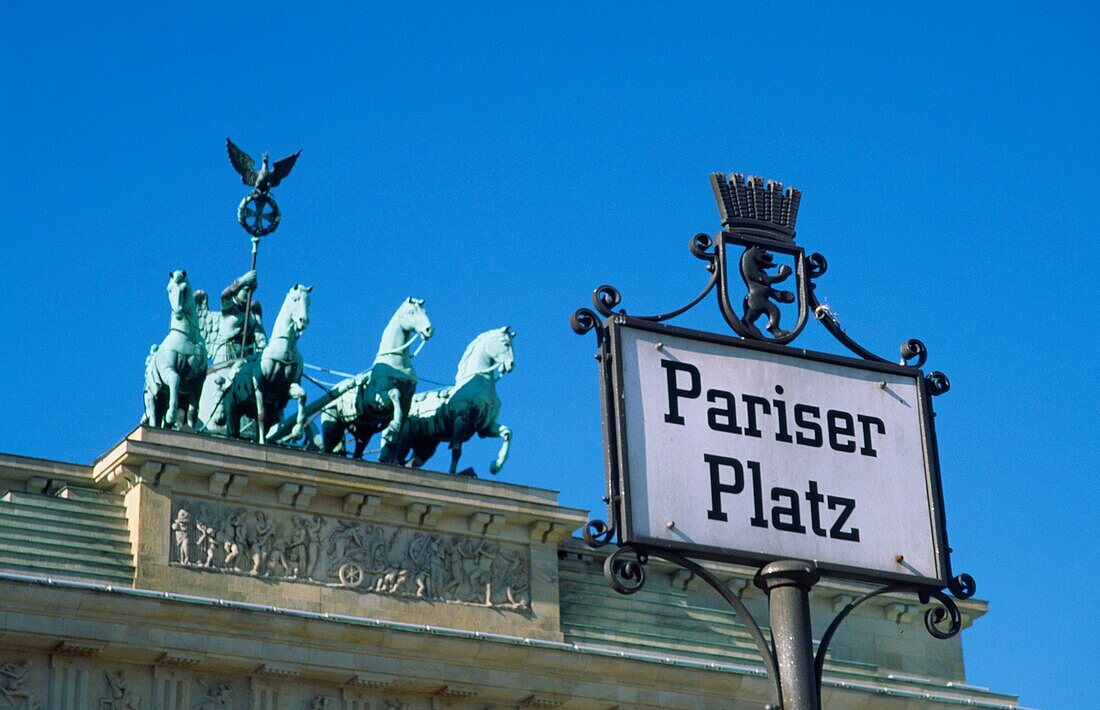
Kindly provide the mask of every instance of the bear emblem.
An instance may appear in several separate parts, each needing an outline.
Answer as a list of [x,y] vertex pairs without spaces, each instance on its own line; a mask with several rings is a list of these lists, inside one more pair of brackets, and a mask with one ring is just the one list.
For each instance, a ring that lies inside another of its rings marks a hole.
[[791,303],[795,300],[793,292],[773,288],[773,284],[782,282],[791,275],[792,269],[787,265],[780,265],[776,273],[770,274],[768,270],[775,267],[774,256],[769,252],[757,246],[753,246],[746,249],[740,260],[741,275],[748,291],[744,299],[744,314],[741,320],[747,329],[757,338],[766,338],[754,324],[763,315],[767,315],[768,319],[767,329],[774,338],[783,338],[790,333],[779,327],[780,311],[772,300],[782,303]]

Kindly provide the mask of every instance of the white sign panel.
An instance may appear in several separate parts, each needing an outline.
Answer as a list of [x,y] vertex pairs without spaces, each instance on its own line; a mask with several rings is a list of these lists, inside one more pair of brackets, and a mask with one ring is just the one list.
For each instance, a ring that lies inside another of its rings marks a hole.
[[945,575],[938,522],[938,479],[928,441],[931,437],[920,373],[909,368],[867,365],[845,358],[790,354],[715,337],[685,337],[676,329],[615,324],[612,329],[617,398],[615,413],[627,539],[714,558],[747,561],[778,559],[812,559],[823,569],[859,577],[936,581]]

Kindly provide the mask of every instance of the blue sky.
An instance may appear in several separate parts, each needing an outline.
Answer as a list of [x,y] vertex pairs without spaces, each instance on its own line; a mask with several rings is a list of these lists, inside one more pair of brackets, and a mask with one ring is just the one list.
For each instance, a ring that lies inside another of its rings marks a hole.
[[[482,330],[506,324],[516,329],[517,370],[500,384],[504,420],[517,434],[503,480],[559,489],[564,504],[597,510],[603,490],[594,342],[571,334],[567,318],[601,282],[620,287],[628,311],[653,313],[682,305],[704,284],[705,273],[685,248],[690,236],[720,226],[706,176],[712,171],[739,171],[774,178],[803,189],[798,242],[830,259],[818,289],[853,337],[889,357],[904,338],[920,337],[931,350],[927,368],[946,371],[954,388],[937,402],[941,458],[955,567],[973,574],[992,609],[963,636],[970,682],[1019,695],[1028,707],[1078,707],[1100,695],[1095,617],[1097,457],[1097,199],[1097,11],[1093,5],[823,4],[795,5],[635,4],[621,10],[579,3],[534,6],[327,4],[319,13],[284,4],[131,3],[107,10],[84,3],[6,3],[0,12],[2,260],[7,377],[0,378],[0,447],[12,453],[89,462],[139,422],[143,357],[166,331],[165,272],[186,267],[196,287],[216,291],[248,267],[248,240],[233,219],[244,190],[224,157],[226,135],[254,154],[304,151],[293,174],[277,192],[284,224],[260,249],[260,299],[273,306],[295,281],[314,285],[312,323],[301,344],[309,362],[352,372],[370,365],[381,328],[404,296],[424,297],[438,333],[416,361],[422,377],[449,382],[465,344]],[[718,311],[710,301],[680,324],[722,330]],[[810,325],[799,346],[838,351],[821,329]],[[478,441],[465,459],[483,471],[495,447]]]

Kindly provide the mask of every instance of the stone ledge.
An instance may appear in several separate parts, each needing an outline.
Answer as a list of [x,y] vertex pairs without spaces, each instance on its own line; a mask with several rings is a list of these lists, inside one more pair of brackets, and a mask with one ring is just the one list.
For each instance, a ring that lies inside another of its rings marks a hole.
[[[472,479],[423,470],[352,460],[347,458],[160,429],[138,427],[94,465],[93,478],[102,489],[116,487],[123,476],[156,487],[196,492],[196,487],[215,497],[254,497],[259,490],[274,491],[280,504],[306,509],[314,498],[336,498],[345,511],[358,510],[358,515],[369,516],[382,505],[427,506],[427,518],[416,524],[434,525],[434,510],[440,509],[441,515],[469,518],[481,512],[490,516],[484,533],[492,534],[507,524],[528,525],[541,520],[551,525],[551,534],[543,536],[542,543],[565,539],[588,519],[586,511],[558,506],[556,492],[494,480]],[[166,466],[176,467],[165,477]]]
[[[478,702],[548,707],[564,696],[584,707],[654,707],[652,700],[660,695],[666,707],[718,707],[731,698],[748,705],[768,703],[769,687],[759,668],[732,664],[694,662],[582,645],[317,614],[294,613],[244,604],[233,605],[135,590],[94,589],[91,585],[36,585],[35,594],[28,594],[27,583],[0,578],[0,606],[7,612],[0,620],[0,631],[9,649],[49,649],[60,624],[105,649],[96,662],[149,665],[166,652],[158,639],[171,637],[175,653],[204,654],[203,670],[210,675],[247,677],[263,666],[300,669],[300,680],[353,688],[359,675],[369,682],[376,672],[383,683],[394,677],[392,692],[476,692]],[[1001,708],[1017,708],[1015,697],[966,686],[898,677],[826,677],[828,704],[860,707],[872,700],[876,707],[904,709],[917,697],[926,705],[968,703]],[[48,609],[69,609],[65,618],[48,613]],[[469,663],[474,656],[479,660],[475,670]]]

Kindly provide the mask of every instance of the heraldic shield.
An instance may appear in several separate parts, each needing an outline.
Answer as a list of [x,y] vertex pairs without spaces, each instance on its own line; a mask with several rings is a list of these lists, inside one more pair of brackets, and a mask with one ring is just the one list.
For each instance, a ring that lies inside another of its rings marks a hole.
[[784,191],[780,183],[759,178],[733,174],[728,177],[715,173],[710,176],[722,219],[723,231],[715,235],[720,309],[729,326],[741,337],[785,344],[796,338],[806,324],[808,315],[808,268],[803,249],[794,243],[794,227],[801,193],[793,188]]

